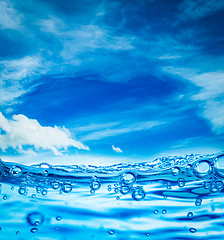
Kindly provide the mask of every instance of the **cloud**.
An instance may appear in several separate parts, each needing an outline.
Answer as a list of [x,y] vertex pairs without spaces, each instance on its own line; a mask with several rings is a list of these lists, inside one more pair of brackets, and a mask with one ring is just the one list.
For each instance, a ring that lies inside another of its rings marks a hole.
[[112,149],[116,152],[119,153],[123,153],[123,151],[118,147],[114,147],[116,146],[112,145]]
[[31,87],[32,79],[42,74],[46,73],[46,65],[42,68],[42,62],[40,57],[36,56],[27,56],[20,59],[12,60],[4,60],[0,61],[0,105],[9,104],[17,98],[30,91],[35,85]]
[[150,121],[146,122],[140,122],[123,126],[118,126],[115,128],[107,128],[99,131],[95,131],[83,136],[81,139],[83,141],[100,140],[104,138],[111,137],[132,132],[147,130],[159,125],[164,124],[164,122],[154,121]]
[[223,9],[224,7],[224,1],[216,0],[185,0],[181,3],[180,8],[180,16],[179,16],[181,20],[186,20],[190,19],[192,20],[201,18],[214,13],[219,10]]
[[0,3],[0,28],[5,29],[11,29],[18,30],[21,26],[22,17],[18,13],[13,7],[12,3],[10,1],[6,0],[2,0]]
[[202,73],[194,69],[186,68],[180,68],[168,67],[163,69],[164,70],[179,76],[184,79],[191,81],[195,85],[200,88],[199,92],[195,94],[191,95],[191,99],[199,102],[199,104],[201,111],[200,113],[202,117],[206,119],[210,122],[212,126],[212,130],[217,134],[223,134],[224,132],[224,76],[224,72],[220,71],[214,72],[206,72]]
[[27,117],[21,114],[13,116],[13,120],[9,120],[4,117],[2,113],[0,113],[0,148],[4,151],[10,147],[11,147],[21,153],[25,151],[33,148],[36,150],[42,149],[45,150],[49,150],[53,151],[56,156],[61,154],[60,150],[65,150],[69,147],[75,147],[75,148],[88,150],[89,148],[82,143],[73,139],[69,130],[64,127],[62,128],[56,126],[54,127],[44,127],[39,124],[37,120],[27,118]]

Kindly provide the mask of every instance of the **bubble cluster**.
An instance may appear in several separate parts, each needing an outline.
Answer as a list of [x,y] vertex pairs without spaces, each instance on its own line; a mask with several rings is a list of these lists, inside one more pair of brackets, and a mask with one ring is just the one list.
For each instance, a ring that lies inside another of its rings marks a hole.
[[132,198],[137,201],[140,201],[144,199],[146,195],[146,193],[142,187],[136,187],[135,189],[134,187],[132,194]]
[[33,212],[28,214],[26,219],[28,224],[33,225],[31,226],[36,226],[41,225],[44,221],[44,217],[41,213],[37,212]]

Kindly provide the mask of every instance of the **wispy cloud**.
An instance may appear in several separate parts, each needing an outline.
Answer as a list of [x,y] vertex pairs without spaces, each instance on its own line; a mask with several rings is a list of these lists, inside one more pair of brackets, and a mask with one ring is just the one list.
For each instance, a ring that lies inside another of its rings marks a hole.
[[14,9],[12,2],[11,2],[8,0],[2,0],[0,3],[0,28],[5,29],[13,29],[17,30],[20,29],[22,20],[22,16]]
[[219,10],[224,8],[224,1],[220,0],[183,0],[180,6],[181,13],[180,14],[180,19],[185,20],[192,20],[204,17],[212,14]]
[[200,88],[199,92],[191,96],[191,100],[198,101],[201,111],[201,116],[209,120],[212,126],[213,131],[218,134],[224,134],[224,96],[223,98],[224,92],[224,72],[219,71],[215,72],[209,72],[201,73],[194,69],[186,68],[180,68],[168,67],[163,69],[174,74],[190,81]]
[[56,126],[54,127],[44,127],[39,124],[37,120],[30,119],[23,115],[14,115],[12,120],[9,120],[4,117],[2,113],[0,113],[0,148],[4,151],[10,147],[11,147],[21,153],[22,152],[26,151],[27,148],[33,150],[31,149],[39,150],[37,149],[49,150],[53,151],[57,155],[61,154],[60,150],[66,149],[69,147],[75,147],[75,148],[88,150],[89,148],[82,143],[72,138],[71,133],[65,127],[61,128]]
[[112,145],[112,149],[116,152],[119,153],[123,153],[123,151],[118,147],[114,147],[116,146]]
[[164,124],[164,122],[154,121],[151,121],[147,122],[139,122],[134,124],[130,124],[125,126],[119,126],[112,128],[108,128],[103,130],[97,131],[92,132],[82,137],[81,140],[83,141],[100,140],[104,138],[111,137],[132,132],[147,130],[160,125],[163,124]]

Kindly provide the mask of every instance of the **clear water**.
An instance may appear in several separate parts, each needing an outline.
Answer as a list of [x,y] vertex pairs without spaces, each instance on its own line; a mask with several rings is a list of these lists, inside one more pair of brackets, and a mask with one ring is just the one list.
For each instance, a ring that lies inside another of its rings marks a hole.
[[52,166],[45,163],[31,166],[26,166],[13,163],[0,162],[0,179],[1,183],[0,196],[1,207],[0,220],[0,240],[11,240],[15,239],[26,240],[34,239],[39,240],[51,240],[55,239],[68,240],[114,239],[119,240],[136,239],[154,239],[158,240],[171,239],[224,239],[224,200],[223,191],[224,169],[224,152],[213,155],[188,155],[181,157],[166,157],[157,159],[152,162],[134,163],[122,163],[110,166]]

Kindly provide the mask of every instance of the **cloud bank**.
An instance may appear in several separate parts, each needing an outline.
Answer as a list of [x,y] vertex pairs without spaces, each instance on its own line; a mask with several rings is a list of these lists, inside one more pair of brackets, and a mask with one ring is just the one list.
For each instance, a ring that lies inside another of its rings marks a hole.
[[45,150],[49,150],[53,151],[55,155],[61,155],[61,150],[65,150],[69,147],[75,147],[75,148],[88,150],[89,148],[82,143],[78,141],[73,139],[69,130],[64,127],[62,128],[56,126],[54,127],[44,127],[39,124],[37,120],[27,118],[27,117],[21,114],[13,116],[13,120],[7,120],[0,111],[0,148],[4,151],[11,147],[17,151],[21,153],[31,149],[39,150],[40,149]]

